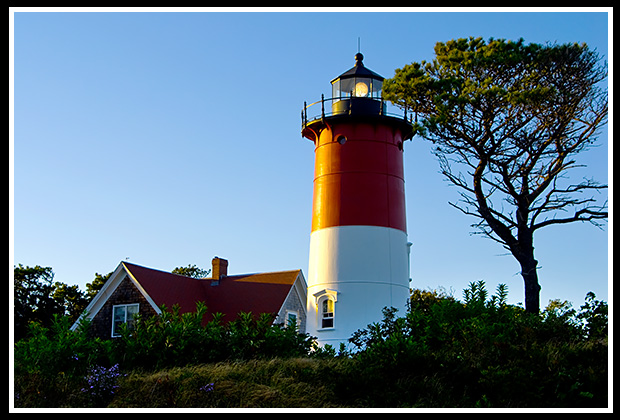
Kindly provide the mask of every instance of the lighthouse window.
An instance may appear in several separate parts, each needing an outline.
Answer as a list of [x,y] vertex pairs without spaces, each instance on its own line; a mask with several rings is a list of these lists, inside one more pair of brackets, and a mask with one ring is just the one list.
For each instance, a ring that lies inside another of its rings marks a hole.
[[377,80],[372,79],[374,80],[371,80],[372,84],[372,91],[371,96],[378,99],[381,98],[382,83],[384,82]]
[[321,310],[321,328],[334,328],[334,300],[327,298],[322,301]]
[[338,98],[341,96],[340,85],[340,79],[337,80],[332,83],[332,97],[334,98]]
[[340,81],[340,97],[350,97],[351,95],[354,91],[355,90],[355,86],[354,79],[343,79],[341,80]]

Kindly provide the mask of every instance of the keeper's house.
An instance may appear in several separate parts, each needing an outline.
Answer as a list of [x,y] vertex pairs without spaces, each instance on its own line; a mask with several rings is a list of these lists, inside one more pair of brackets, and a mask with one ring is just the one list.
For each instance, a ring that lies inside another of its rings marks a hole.
[[[119,326],[124,323],[131,324],[136,315],[147,316],[160,314],[162,304],[169,310],[178,303],[181,313],[196,311],[196,303],[202,301],[208,307],[204,322],[211,320],[214,313],[223,313],[223,323],[233,321],[240,312],[250,312],[255,315],[269,313],[275,316],[274,324],[287,324],[293,319],[301,333],[306,331],[306,312],[307,284],[301,270],[234,275],[228,275],[228,260],[216,257],[212,261],[211,278],[198,279],[170,273],[125,262],[121,262],[106,283],[85,310],[85,316],[92,320],[91,329],[94,336],[102,338],[118,337],[119,333]],[[77,328],[78,322],[71,328]]]

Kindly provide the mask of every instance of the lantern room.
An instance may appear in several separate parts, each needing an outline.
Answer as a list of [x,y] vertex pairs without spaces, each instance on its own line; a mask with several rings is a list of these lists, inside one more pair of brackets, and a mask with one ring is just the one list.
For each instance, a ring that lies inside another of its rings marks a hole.
[[381,98],[381,91],[384,78],[378,74],[366,68],[363,63],[363,55],[358,52],[355,56],[356,63],[354,67],[332,80],[332,114],[339,114],[343,113],[354,114],[380,114],[383,110],[383,104]]
[[380,99],[382,86],[384,78],[376,73],[366,68],[363,63],[363,55],[359,52],[355,56],[356,63],[354,67],[337,77],[331,81],[332,87],[332,98],[347,98],[351,97]]

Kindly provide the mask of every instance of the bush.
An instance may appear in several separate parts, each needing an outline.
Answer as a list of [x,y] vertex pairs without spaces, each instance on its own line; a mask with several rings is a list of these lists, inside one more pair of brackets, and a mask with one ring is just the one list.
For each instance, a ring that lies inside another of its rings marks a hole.
[[239,314],[239,318],[225,325],[221,324],[222,314],[216,314],[213,320],[203,326],[202,321],[207,309],[203,304],[197,304],[197,312],[180,314],[177,305],[169,312],[165,307],[160,316],[137,319],[132,330],[123,325],[121,337],[113,340],[102,340],[88,336],[88,322],[84,322],[77,330],[71,331],[68,317],[55,316],[52,327],[46,328],[37,323],[31,323],[28,337],[16,343],[14,348],[15,362],[15,405],[21,407],[96,406],[106,406],[118,389],[117,381],[130,371],[138,369],[148,371],[229,360],[267,359],[277,357],[299,357],[308,355],[314,343],[312,337],[298,332],[294,326],[273,325],[273,316],[265,314],[256,317],[248,313]]
[[169,311],[164,307],[159,317],[138,318],[132,330],[123,327],[120,338],[114,341],[114,359],[126,369],[142,368],[147,369],[160,369],[170,367],[210,363],[226,360],[245,360],[257,358],[290,357],[307,356],[313,344],[313,338],[299,332],[292,326],[273,325],[274,316],[268,314],[262,314],[256,317],[249,313],[240,313],[237,319],[226,324],[221,324],[222,314],[215,314],[214,319],[203,326],[202,322],[207,309],[203,303],[198,302],[196,312],[180,314],[178,305]]
[[483,282],[475,282],[464,293],[464,302],[435,294],[412,292],[411,310],[404,317],[396,318],[394,309],[385,309],[383,320],[356,332],[351,340],[356,349],[356,376],[342,391],[360,398],[367,393],[366,388],[371,386],[375,389],[367,403],[372,406],[521,407],[598,407],[607,405],[607,346],[604,342],[588,340],[590,335],[597,337],[605,323],[601,304],[592,302],[582,312],[582,319],[596,319],[594,326],[581,326],[575,313],[558,304],[539,315],[528,314],[520,307],[506,304],[507,291],[504,285],[499,286],[496,294],[489,298]]
[[588,338],[594,340],[606,340],[608,335],[608,304],[605,302],[596,300],[594,292],[588,292],[586,295],[586,303],[581,307],[581,311],[576,317],[584,323],[585,323],[584,329]]
[[71,391],[86,386],[85,377],[92,366],[110,366],[111,342],[89,338],[87,331],[88,323],[84,321],[76,331],[70,330],[71,324],[68,317],[55,315],[50,328],[43,327],[40,323],[32,322],[29,325],[28,337],[17,342],[14,347],[15,406],[44,407],[57,407],[63,402],[79,396],[79,392],[71,394]]

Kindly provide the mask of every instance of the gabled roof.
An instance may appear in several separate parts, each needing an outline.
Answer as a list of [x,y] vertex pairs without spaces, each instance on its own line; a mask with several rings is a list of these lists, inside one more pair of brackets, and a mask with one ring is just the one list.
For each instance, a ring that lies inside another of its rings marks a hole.
[[159,307],[163,304],[169,309],[177,303],[180,307],[180,313],[193,312],[196,308],[196,302],[201,301],[205,302],[207,306],[207,314],[206,321],[210,320],[213,313],[221,312],[225,314],[224,321],[230,321],[236,319],[239,312],[251,312],[256,315],[263,313],[277,313],[280,309],[295,282],[301,274],[301,270],[297,270],[227,276],[216,282],[211,279],[198,279],[174,274],[125,262],[121,262],[125,269],[142,288],[144,293]]

